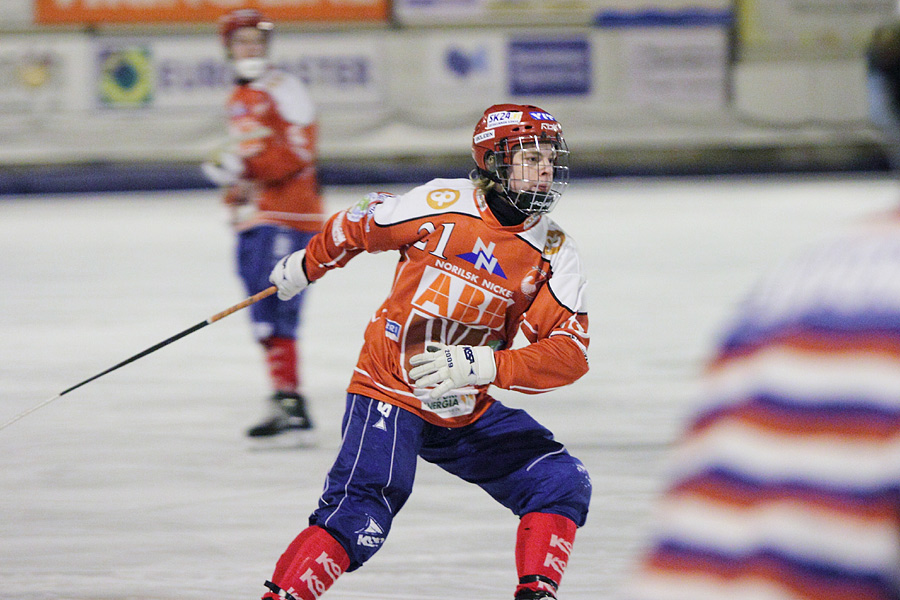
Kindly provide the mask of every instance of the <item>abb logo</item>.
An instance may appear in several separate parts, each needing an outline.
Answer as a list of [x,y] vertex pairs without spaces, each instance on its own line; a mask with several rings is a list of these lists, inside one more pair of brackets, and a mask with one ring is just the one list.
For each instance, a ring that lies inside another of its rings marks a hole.
[[[413,300],[413,305],[429,314],[472,326],[479,326],[494,330],[501,328],[505,321],[506,309],[513,301],[487,290],[475,281],[464,279],[454,274],[431,267],[426,267]],[[492,285],[488,282],[482,285]]]

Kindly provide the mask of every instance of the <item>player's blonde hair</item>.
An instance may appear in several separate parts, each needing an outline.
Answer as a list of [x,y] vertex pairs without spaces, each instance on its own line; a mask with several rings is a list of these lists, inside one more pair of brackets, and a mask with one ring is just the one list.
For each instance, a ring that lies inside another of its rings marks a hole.
[[492,189],[499,188],[502,190],[502,186],[497,182],[491,179],[477,169],[473,169],[469,174],[469,178],[476,187],[486,193]]

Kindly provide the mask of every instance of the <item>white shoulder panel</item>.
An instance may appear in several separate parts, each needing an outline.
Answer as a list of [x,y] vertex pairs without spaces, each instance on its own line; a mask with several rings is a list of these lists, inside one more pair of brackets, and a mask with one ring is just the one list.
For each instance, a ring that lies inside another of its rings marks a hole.
[[548,230],[550,226],[555,226],[554,222],[547,216],[541,216],[536,223],[524,231],[518,234],[519,237],[527,242],[538,251],[542,251],[545,247]]
[[316,117],[314,104],[306,88],[301,81],[292,75],[278,70],[270,70],[266,75],[256,81],[253,85],[265,90],[272,96],[278,107],[279,112],[286,121],[303,127],[313,123]]
[[586,292],[587,282],[582,261],[573,239],[569,236],[550,219],[546,218],[547,223],[543,253],[550,261],[552,274],[549,283],[550,289],[554,296],[563,306],[576,313],[587,313],[586,300]]
[[375,209],[374,214],[375,222],[380,225],[389,225],[405,221],[448,212],[468,214],[478,216],[479,214],[474,198],[475,186],[469,179],[434,179],[423,185],[419,186],[400,196],[393,202],[384,202]]

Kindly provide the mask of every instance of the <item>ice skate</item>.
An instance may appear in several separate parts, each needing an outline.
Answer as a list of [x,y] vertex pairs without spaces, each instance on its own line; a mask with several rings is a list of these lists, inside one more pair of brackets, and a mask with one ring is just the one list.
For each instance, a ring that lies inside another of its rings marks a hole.
[[555,596],[549,592],[530,590],[525,589],[516,594],[514,600],[556,600]]
[[253,440],[267,446],[288,447],[306,445],[313,441],[312,436],[313,425],[306,409],[305,398],[299,393],[278,391],[267,400],[268,413],[260,422],[247,430],[247,436]]

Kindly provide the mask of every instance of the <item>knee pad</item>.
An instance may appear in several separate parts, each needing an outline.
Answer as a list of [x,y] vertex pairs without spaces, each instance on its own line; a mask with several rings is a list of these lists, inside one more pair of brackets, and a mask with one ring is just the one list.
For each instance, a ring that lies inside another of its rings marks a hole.
[[520,517],[530,512],[543,512],[561,515],[570,519],[580,527],[586,522],[592,491],[592,484],[588,471],[580,460],[564,453],[549,457],[534,465],[532,471],[540,467],[536,484],[540,488],[532,496],[519,514]]
[[586,468],[580,460],[573,458],[570,475],[566,480],[567,488],[563,502],[572,513],[566,515],[574,521],[579,527],[584,525],[589,508],[592,491],[592,484],[589,473]]

